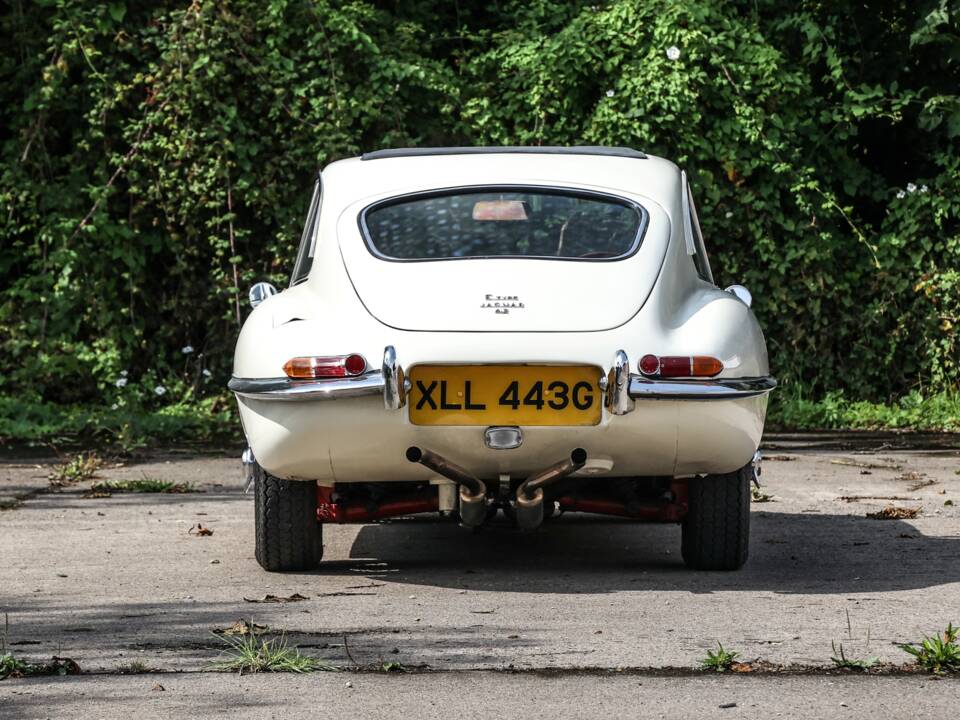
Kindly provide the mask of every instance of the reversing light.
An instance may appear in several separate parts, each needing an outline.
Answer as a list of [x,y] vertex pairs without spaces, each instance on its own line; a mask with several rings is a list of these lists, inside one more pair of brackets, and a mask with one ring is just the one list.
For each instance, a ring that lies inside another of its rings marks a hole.
[[719,374],[724,368],[723,364],[719,359],[708,356],[657,356],[650,353],[640,358],[638,365],[640,372],[644,375],[650,377],[673,378],[700,377],[712,377]]
[[296,357],[289,360],[284,364],[283,369],[288,378],[301,379],[308,379],[338,377],[348,377],[362,374],[366,369],[367,365],[365,359],[359,353],[342,356],[322,356]]

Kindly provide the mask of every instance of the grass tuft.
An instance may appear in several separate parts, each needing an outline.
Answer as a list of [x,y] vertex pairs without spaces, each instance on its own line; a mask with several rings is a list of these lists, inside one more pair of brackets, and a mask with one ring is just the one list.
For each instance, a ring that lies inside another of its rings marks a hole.
[[93,484],[89,492],[93,495],[107,495],[117,493],[165,493],[176,494],[198,492],[190,483],[181,483],[144,476],[140,479],[106,481]]
[[719,641],[717,643],[718,647],[717,651],[708,650],[707,655],[701,662],[701,669],[709,671],[724,672],[730,669],[740,654],[739,652],[726,650]]
[[774,496],[763,491],[761,488],[755,486],[751,488],[751,498],[753,503],[761,503],[774,502]]
[[118,666],[117,671],[120,674],[143,674],[152,672],[151,668],[145,663],[139,660],[135,660],[123,665]]
[[103,466],[104,462],[96,453],[80,453],[73,457],[60,463],[50,472],[49,479],[51,484],[57,486],[69,485],[85,481],[94,477],[99,469]]
[[941,674],[945,672],[960,672],[960,644],[958,644],[958,630],[950,623],[943,633],[924,638],[919,644],[901,644],[900,648],[914,657],[917,665],[926,670],[936,674]]
[[303,655],[297,647],[288,644],[284,635],[269,640],[261,639],[252,633],[245,636],[214,635],[224,641],[228,646],[224,653],[227,657],[213,664],[213,669],[228,672],[248,673],[275,672],[306,673],[320,671],[335,671],[340,668],[310,656]]
[[870,668],[878,664],[879,660],[875,657],[859,658],[850,658],[846,657],[842,643],[839,644],[839,649],[833,641],[831,641],[833,652],[831,660],[836,668],[841,669],[861,671],[866,671]]

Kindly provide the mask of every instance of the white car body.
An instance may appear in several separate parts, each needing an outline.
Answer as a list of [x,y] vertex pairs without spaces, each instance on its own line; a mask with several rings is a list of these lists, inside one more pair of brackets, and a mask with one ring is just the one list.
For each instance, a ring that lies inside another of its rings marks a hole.
[[[306,279],[260,303],[246,320],[237,342],[231,388],[237,395],[244,432],[256,461],[270,475],[327,486],[374,482],[448,482],[427,467],[405,459],[410,446],[428,448],[483,479],[525,478],[582,446],[590,458],[576,474],[593,477],[663,476],[677,478],[733,472],[751,463],[761,440],[768,393],[772,386],[763,334],[749,306],[749,294],[723,291],[711,281],[685,176],[673,162],[631,151],[588,148],[555,149],[509,148],[377,153],[332,163],[323,170],[319,214],[305,238],[313,264]],[[554,258],[485,258],[396,262],[379,257],[368,248],[358,219],[365,208],[387,199],[446,188],[505,186],[585,191],[624,199],[645,209],[647,224],[639,247],[633,255],[613,261],[559,261]],[[519,426],[523,443],[512,449],[489,448],[484,426],[413,425],[405,395],[410,371],[420,365],[503,365],[586,365],[601,369],[596,393],[605,400],[599,424],[591,426]],[[283,365],[293,357],[350,355],[355,352],[366,358],[368,370],[359,377],[297,381],[284,377]],[[669,380],[645,377],[636,364],[647,353],[662,356],[712,356],[722,361],[723,371],[714,378]]]

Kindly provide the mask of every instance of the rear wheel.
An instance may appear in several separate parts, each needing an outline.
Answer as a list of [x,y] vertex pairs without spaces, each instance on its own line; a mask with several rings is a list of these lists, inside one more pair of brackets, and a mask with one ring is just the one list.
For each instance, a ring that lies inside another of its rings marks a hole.
[[255,480],[255,509],[256,559],[265,570],[272,571],[308,570],[317,567],[322,557],[322,526],[317,519],[317,486],[311,482],[283,480],[272,476],[259,468]]
[[688,514],[682,525],[682,541],[681,554],[687,566],[697,570],[736,570],[743,566],[748,556],[750,513],[750,485],[753,475],[752,465],[748,465],[735,472],[721,475],[710,475],[690,481]]

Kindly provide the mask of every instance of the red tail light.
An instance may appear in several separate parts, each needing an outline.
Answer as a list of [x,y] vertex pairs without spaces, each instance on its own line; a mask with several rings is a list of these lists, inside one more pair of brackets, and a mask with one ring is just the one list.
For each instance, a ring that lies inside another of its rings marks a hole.
[[724,368],[723,364],[719,359],[708,356],[658,356],[650,354],[644,356],[639,360],[638,366],[641,373],[650,377],[674,378],[697,377],[712,377],[719,374]]
[[355,376],[363,373],[367,366],[365,359],[360,354],[351,354],[346,356],[306,357],[295,357],[284,363],[283,370],[288,377],[296,379],[306,379]]

